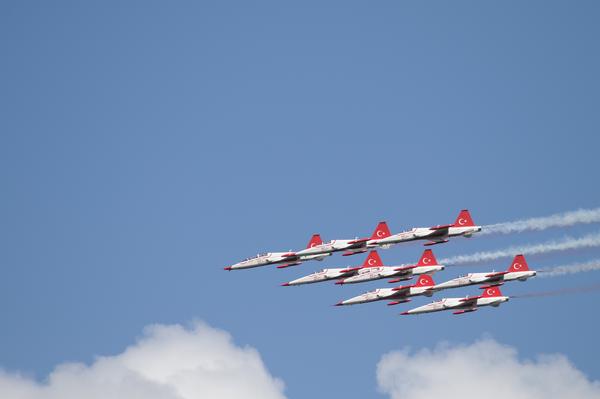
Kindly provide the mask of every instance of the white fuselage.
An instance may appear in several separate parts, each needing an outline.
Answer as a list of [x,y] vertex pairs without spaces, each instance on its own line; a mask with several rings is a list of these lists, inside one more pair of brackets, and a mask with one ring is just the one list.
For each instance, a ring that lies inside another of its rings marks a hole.
[[291,281],[285,284],[288,285],[299,285],[308,284],[338,279],[341,277],[345,277],[350,276],[357,272],[356,270],[349,270],[349,268],[331,268],[329,269],[325,269],[297,279]]
[[357,247],[357,243],[353,242],[356,240],[331,240],[331,241],[310,247],[295,253],[300,256],[311,255],[329,254],[340,251],[347,250]]
[[427,313],[448,310],[473,310],[478,307],[487,306],[498,306],[502,303],[508,301],[510,297],[504,296],[497,296],[493,297],[489,297],[479,298],[473,301],[463,301],[467,298],[447,298],[409,310],[405,314],[414,314]]
[[395,290],[392,288],[382,288],[371,291],[340,302],[339,305],[352,305],[384,300],[400,300],[411,297],[421,295],[431,296],[434,293],[427,287],[411,287],[404,290]]
[[300,256],[292,256],[294,257],[286,256],[290,252],[277,252],[275,253],[267,253],[258,255],[255,257],[247,259],[230,266],[230,270],[244,269],[282,263],[290,263],[301,262],[311,260],[321,260],[325,257],[331,254],[308,255]]
[[525,271],[521,272],[511,272],[500,275],[493,275],[493,273],[472,273],[441,283],[435,285],[434,290],[438,291],[440,290],[487,283],[497,283],[517,280],[524,281],[532,277],[536,276],[536,271]]
[[407,280],[411,278],[415,275],[426,274],[432,274],[438,271],[444,270],[444,265],[435,265],[433,266],[418,266],[411,268],[396,270],[405,266],[391,266],[369,267],[359,269],[355,275],[343,279],[339,282],[346,284],[358,283],[394,277],[398,277],[403,280]]
[[427,227],[415,228],[402,232],[398,233],[382,239],[373,240],[369,240],[367,244],[368,247],[384,247],[395,244],[423,239],[444,238],[458,236],[470,236],[475,233],[481,231],[481,226],[468,226],[466,227],[449,227],[446,234],[446,229],[440,230],[429,228]]

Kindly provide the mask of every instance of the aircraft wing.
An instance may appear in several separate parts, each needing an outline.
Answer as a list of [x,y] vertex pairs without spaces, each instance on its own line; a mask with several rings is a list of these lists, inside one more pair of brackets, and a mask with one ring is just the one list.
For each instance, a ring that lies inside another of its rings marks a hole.
[[341,274],[345,274],[353,272],[358,270],[362,268],[363,267],[352,267],[354,268],[349,268],[343,269],[338,272]]
[[445,231],[447,235],[449,228],[453,226],[452,224],[448,224],[446,225],[441,225],[430,227],[431,230],[434,230],[438,232],[442,232]]
[[395,291],[396,295],[402,296],[410,291],[410,286],[401,286],[399,287],[392,288],[392,291]]
[[463,305],[474,305],[478,299],[482,298],[482,296],[475,296],[473,297],[467,297],[460,300],[462,306]]
[[359,247],[366,244],[366,242],[370,240],[369,238],[362,238],[358,239],[358,238],[356,239],[348,242],[348,243],[355,247]]
[[499,278],[508,273],[507,271],[502,271],[504,272],[494,272],[486,275],[485,277],[490,278]]
[[[417,266],[413,265],[410,265],[412,266],[399,267],[394,269],[395,273],[394,276],[389,276],[392,277],[399,277],[410,276],[411,272],[410,274],[411,269],[415,268]],[[396,281],[402,281],[400,280],[393,280]]]

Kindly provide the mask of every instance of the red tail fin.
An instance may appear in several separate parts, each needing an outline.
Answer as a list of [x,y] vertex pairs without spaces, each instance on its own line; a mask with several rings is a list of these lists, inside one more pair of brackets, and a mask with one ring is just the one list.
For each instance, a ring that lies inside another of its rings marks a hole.
[[521,254],[517,255],[516,255],[511,265],[508,269],[508,272],[518,272],[526,271],[530,270],[524,256]]
[[380,239],[385,238],[390,236],[391,234],[386,222],[384,221],[380,221],[373,233],[371,237],[371,239]]
[[454,224],[454,227],[462,227],[475,226],[475,225],[468,210],[464,209],[462,210],[461,210]]
[[363,267],[379,267],[383,266],[383,263],[380,257],[377,252],[377,251],[374,250],[369,253],[363,264]]
[[483,297],[493,297],[502,296],[502,294],[499,287],[497,286],[491,286],[493,287],[486,288],[483,293],[482,296]]
[[418,266],[428,266],[437,265],[437,261],[431,249],[426,249],[423,253],[417,265]]
[[434,284],[433,278],[430,275],[424,274],[420,276],[415,286],[419,287],[430,286],[434,286],[435,282]]
[[320,234],[314,234],[308,243],[307,248],[311,248],[315,246],[320,245],[322,244],[322,240]]

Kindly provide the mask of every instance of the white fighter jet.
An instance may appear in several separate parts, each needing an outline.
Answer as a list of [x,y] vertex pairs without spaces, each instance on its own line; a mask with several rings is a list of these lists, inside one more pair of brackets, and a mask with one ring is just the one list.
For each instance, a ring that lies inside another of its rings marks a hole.
[[474,297],[454,298],[445,298],[441,300],[400,313],[403,315],[408,315],[426,313],[448,310],[454,310],[453,314],[462,314],[475,311],[480,307],[485,306],[491,306],[498,307],[500,304],[509,300],[509,296],[503,296],[498,286],[489,286],[484,289],[483,295]]
[[433,289],[437,291],[445,289],[462,287],[465,286],[483,284],[500,285],[504,283],[504,282],[516,280],[525,281],[529,278],[536,276],[537,272],[533,270],[530,270],[524,256],[520,254],[514,257],[514,259],[507,271],[499,272],[477,273],[471,273],[436,285]]
[[362,266],[358,267],[353,267],[349,266],[345,268],[328,268],[294,280],[282,284],[282,286],[291,286],[315,283],[325,281],[334,280],[355,275],[361,271],[361,270],[380,266],[381,260],[376,251],[371,251],[365,260]]
[[[298,253],[293,252],[276,252],[259,254],[254,257],[248,258],[231,266],[226,267],[223,269],[229,271],[234,270],[252,268],[274,264],[278,264],[277,268],[284,268],[301,264],[302,262],[310,260],[322,260],[326,257],[331,255],[332,253],[299,255]],[[319,234],[314,234],[309,241],[307,248],[318,246],[323,243]]]
[[413,285],[401,286],[393,288],[380,288],[337,303],[336,306],[352,305],[365,303],[384,300],[390,300],[389,305],[396,305],[401,303],[410,302],[410,297],[422,295],[432,296],[433,292],[430,288],[434,286],[434,282],[431,276],[427,275],[423,275],[418,278],[417,283]]
[[362,268],[356,271],[354,275],[348,277],[344,276],[335,283],[337,284],[350,284],[389,278],[395,278],[388,283],[394,283],[411,279],[414,275],[428,274],[432,274],[438,271],[444,270],[444,266],[438,264],[432,250],[428,249],[423,252],[419,262],[415,265],[384,266],[379,256],[375,250],[370,253],[374,255],[369,261],[369,267]]
[[481,226],[475,226],[468,210],[465,209],[460,212],[454,224],[441,225],[430,227],[421,227],[402,232],[378,239],[371,239],[368,243],[368,247],[378,247],[389,248],[389,246],[400,243],[418,240],[427,240],[426,246],[444,243],[448,242],[449,237],[460,236],[470,237],[475,233],[481,231]]
[[311,255],[330,254],[335,252],[344,251],[343,256],[353,255],[355,254],[367,252],[367,248],[368,242],[375,241],[388,237],[390,233],[385,222],[380,222],[370,238],[361,238],[349,239],[333,240],[296,252],[296,254],[300,256]]

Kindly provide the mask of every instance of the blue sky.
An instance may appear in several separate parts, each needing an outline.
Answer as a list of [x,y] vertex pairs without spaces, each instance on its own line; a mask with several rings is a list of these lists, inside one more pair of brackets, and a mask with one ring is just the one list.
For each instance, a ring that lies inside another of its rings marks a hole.
[[[271,373],[285,381],[289,398],[341,394],[349,398],[382,397],[376,392],[375,365],[385,352],[406,347],[423,348],[445,340],[465,344],[488,334],[526,356],[560,351],[592,379],[600,379],[596,339],[598,294],[515,301],[460,318],[442,314],[408,319],[397,316],[403,305],[390,308],[378,303],[343,310],[329,305],[381,285],[280,287],[280,283],[322,268],[362,263],[362,257],[339,257],[284,270],[268,268],[226,273],[221,268],[258,252],[302,247],[314,231],[329,239],[369,235],[378,220],[386,219],[392,230],[452,222],[460,208],[470,208],[476,223],[485,224],[599,206],[597,154],[600,54],[597,50],[599,4],[593,1],[369,2],[180,2],[3,2],[0,8],[0,92],[1,264],[0,295],[0,367],[43,378],[56,364],[67,361],[92,362],[94,356],[119,353],[149,324],[203,321],[230,332],[237,344],[257,347]],[[597,225],[509,236],[462,239],[432,249],[440,257],[597,231]],[[505,285],[504,294],[597,282],[597,273]],[[531,267],[596,258],[598,250],[529,258]],[[423,248],[417,243],[381,252],[384,263],[415,262]],[[452,278],[463,270],[444,271],[437,279]],[[479,267],[502,269],[508,261]]]

